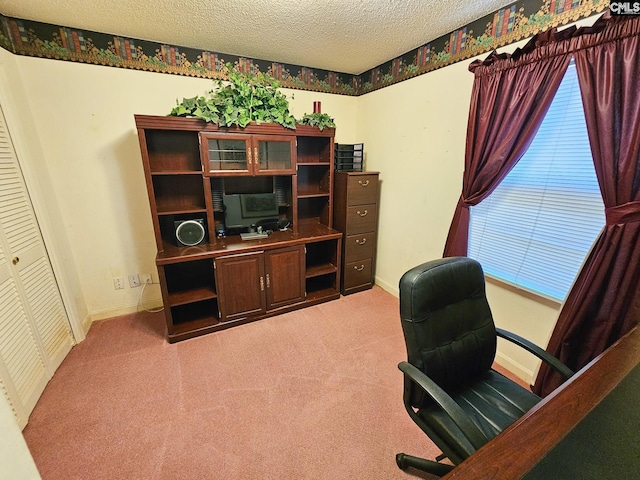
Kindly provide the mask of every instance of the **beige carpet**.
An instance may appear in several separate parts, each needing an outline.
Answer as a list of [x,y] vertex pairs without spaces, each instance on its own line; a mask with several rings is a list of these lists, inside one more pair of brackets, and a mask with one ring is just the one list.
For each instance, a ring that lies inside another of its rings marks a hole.
[[46,388],[23,433],[44,480],[101,479],[409,479],[417,477],[400,471],[395,464],[395,453],[402,452],[433,458],[439,451],[410,420],[402,405],[402,376],[396,365],[406,357],[399,317],[398,300],[378,287],[339,300],[170,345],[165,341],[163,314],[142,313],[94,323],[86,340],[73,349]]

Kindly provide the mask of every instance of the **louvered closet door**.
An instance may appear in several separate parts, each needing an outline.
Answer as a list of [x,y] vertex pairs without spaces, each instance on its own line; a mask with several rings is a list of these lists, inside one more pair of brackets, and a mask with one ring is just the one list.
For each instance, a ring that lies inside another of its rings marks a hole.
[[69,323],[60,295],[9,135],[4,117],[0,109],[0,377],[2,389],[13,408],[20,426],[24,427],[33,408],[47,383],[74,343]]

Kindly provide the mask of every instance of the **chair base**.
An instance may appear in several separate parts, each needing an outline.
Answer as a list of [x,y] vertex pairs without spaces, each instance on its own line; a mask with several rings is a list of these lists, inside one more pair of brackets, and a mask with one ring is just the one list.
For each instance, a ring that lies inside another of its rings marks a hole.
[[399,468],[404,471],[409,467],[438,476],[443,476],[450,472],[454,467],[454,466],[433,461],[401,453],[396,454],[396,462]]

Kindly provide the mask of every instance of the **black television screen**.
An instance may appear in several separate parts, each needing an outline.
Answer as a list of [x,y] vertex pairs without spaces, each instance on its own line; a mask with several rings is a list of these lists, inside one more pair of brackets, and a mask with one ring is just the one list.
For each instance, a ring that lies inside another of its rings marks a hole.
[[254,225],[261,220],[278,218],[278,210],[275,193],[261,193],[259,194],[241,194],[223,195],[223,201],[225,212],[225,225],[227,229],[244,228]]
[[241,194],[240,197],[241,209],[243,218],[270,218],[277,217],[278,211],[276,200],[276,195],[273,193],[266,193],[264,194]]

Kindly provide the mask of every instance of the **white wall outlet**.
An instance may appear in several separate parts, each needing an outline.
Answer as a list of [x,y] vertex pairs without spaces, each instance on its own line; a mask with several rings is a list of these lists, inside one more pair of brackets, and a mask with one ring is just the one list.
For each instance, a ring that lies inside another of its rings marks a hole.
[[113,279],[114,287],[117,290],[126,288],[125,287],[124,277],[114,277]]
[[152,279],[151,274],[140,274],[140,280],[141,284],[152,284]]
[[133,275],[129,275],[129,283],[131,288],[139,287],[140,285],[140,278],[138,274],[131,274]]

